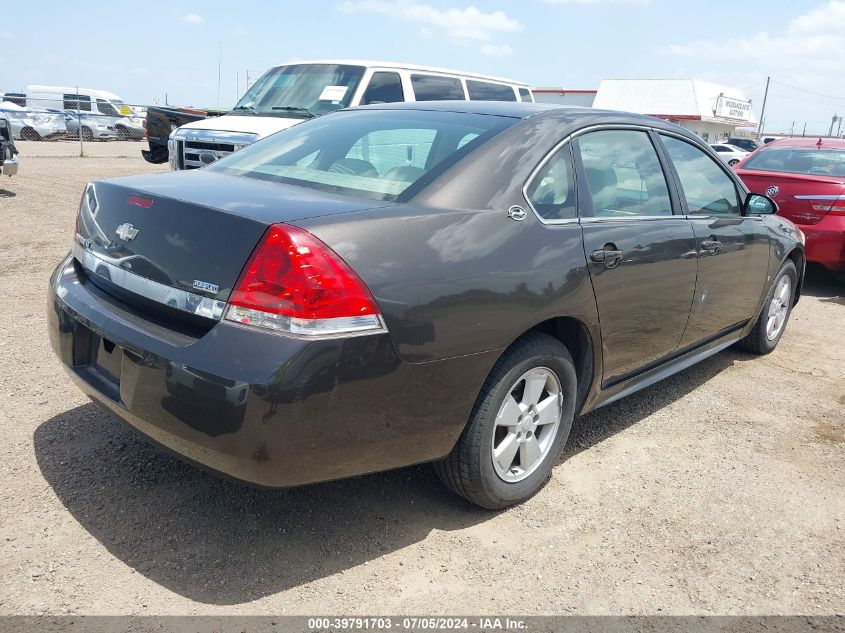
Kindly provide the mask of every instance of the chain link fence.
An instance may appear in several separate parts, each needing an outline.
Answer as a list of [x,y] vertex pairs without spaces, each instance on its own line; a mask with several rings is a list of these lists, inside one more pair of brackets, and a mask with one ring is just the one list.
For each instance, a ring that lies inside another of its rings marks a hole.
[[8,119],[14,140],[31,141],[70,141],[80,143],[80,154],[84,153],[84,143],[114,141],[145,141],[147,104],[126,103],[118,97],[104,91],[43,86],[34,90],[0,93],[0,117]]

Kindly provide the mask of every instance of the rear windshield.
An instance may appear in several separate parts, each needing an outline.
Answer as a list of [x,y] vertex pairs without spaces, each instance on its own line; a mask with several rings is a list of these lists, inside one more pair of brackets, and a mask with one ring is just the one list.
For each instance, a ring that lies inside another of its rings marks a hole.
[[811,175],[845,177],[845,151],[829,149],[782,147],[768,147],[753,155],[742,168],[749,170],[780,172]]
[[205,169],[233,175],[297,185],[322,190],[390,201],[406,201],[465,156],[500,132],[518,122],[515,118],[477,114],[423,111],[364,110],[341,112],[307,121],[255,143],[211,165]]

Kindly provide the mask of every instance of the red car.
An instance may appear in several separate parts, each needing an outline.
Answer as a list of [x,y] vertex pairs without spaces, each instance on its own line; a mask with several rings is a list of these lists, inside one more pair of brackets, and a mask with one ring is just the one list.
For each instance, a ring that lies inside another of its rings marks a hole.
[[736,171],[751,192],[767,195],[778,203],[780,215],[793,221],[806,235],[806,260],[817,262],[834,271],[845,271],[845,139],[785,138],[770,142],[757,150],[734,167]]

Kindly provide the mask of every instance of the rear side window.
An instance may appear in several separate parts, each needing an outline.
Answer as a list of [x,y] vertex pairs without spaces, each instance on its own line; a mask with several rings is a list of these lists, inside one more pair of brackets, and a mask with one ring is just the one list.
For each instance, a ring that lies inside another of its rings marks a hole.
[[392,72],[375,72],[372,77],[368,86],[362,98],[361,105],[401,102],[405,100],[401,79],[398,73]]
[[459,79],[451,77],[413,74],[411,77],[411,81],[415,96],[417,101],[447,100],[465,100],[463,88]]
[[85,95],[69,94],[63,94],[63,104],[65,110],[75,110],[90,112],[91,110],[91,98]]
[[516,96],[512,87],[504,85],[472,80],[467,80],[466,85],[470,100],[516,101]]
[[608,130],[588,133],[577,140],[593,205],[594,216],[601,217],[667,216],[673,215],[666,178],[647,132],[628,130]]
[[519,88],[520,98],[522,102],[534,102],[533,97],[529,89],[525,88]]
[[740,202],[734,182],[713,159],[700,149],[685,141],[672,137],[662,136],[663,143],[680,180],[683,196],[685,196],[689,214],[721,214],[740,215]]
[[577,217],[577,208],[570,145],[568,144],[556,152],[535,177],[526,191],[527,197],[533,208],[543,219],[552,221],[566,219],[572,219]]

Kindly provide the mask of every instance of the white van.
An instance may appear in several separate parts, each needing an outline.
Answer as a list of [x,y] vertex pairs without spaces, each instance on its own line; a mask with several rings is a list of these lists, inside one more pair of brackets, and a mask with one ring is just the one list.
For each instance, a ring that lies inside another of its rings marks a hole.
[[298,62],[279,66],[268,71],[252,86],[228,114],[189,123],[172,131],[168,144],[170,169],[190,169],[203,167],[246,145],[312,117],[342,108],[360,105],[407,101],[464,100],[534,101],[528,84],[501,78],[432,67],[383,62],[348,60]]
[[26,103],[28,109],[48,109],[52,110],[80,112],[110,116],[129,116],[133,114],[133,110],[117,95],[107,91],[95,89],[60,86],[32,85],[27,86]]

